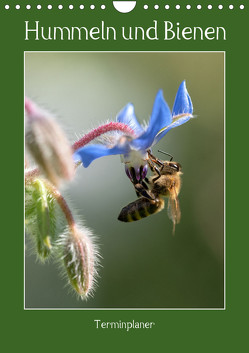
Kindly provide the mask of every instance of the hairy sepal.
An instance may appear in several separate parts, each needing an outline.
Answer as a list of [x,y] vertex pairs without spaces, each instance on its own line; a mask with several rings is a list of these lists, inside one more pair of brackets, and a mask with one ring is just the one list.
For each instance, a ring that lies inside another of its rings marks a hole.
[[69,229],[66,233],[63,234],[58,242],[59,255],[59,259],[64,268],[70,285],[81,299],[85,299],[93,293],[97,272],[97,268],[99,261],[99,254],[93,241],[92,232],[88,229],[84,227],[79,227],[77,224],[73,229]]
[[43,261],[47,259],[52,252],[53,244],[55,240],[56,223],[55,206],[55,200],[51,194],[47,189],[44,182],[40,179],[35,179],[31,184],[27,186],[25,191],[26,195],[25,200],[25,224],[27,233],[31,235],[36,245],[36,251],[39,258]]

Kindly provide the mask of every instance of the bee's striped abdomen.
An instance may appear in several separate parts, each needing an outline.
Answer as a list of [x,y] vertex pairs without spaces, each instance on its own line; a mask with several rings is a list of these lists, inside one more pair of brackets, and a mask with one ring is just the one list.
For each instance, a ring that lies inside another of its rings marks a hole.
[[125,222],[131,222],[139,220],[160,211],[164,208],[164,201],[163,199],[159,199],[155,202],[156,201],[151,201],[143,197],[142,197],[129,204],[122,209],[118,217],[118,220]]

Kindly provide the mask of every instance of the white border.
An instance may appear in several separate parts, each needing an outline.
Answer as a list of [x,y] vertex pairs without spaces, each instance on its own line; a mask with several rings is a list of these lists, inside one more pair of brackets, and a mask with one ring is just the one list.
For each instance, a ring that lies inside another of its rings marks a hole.
[[[222,308],[26,308],[25,305],[25,221],[24,224],[24,268],[23,272],[24,276],[24,310],[74,310],[107,310],[105,311],[114,310],[126,310],[139,311],[143,310],[147,311],[170,310],[180,310],[184,311],[195,310],[193,311],[200,310],[206,311],[209,310],[226,310],[226,172],[226,130],[226,51],[24,51],[24,100],[25,98],[25,57],[26,53],[78,53],[82,54],[95,53],[107,54],[112,53],[165,53],[223,53],[224,59],[224,121],[224,233],[223,237],[224,251],[224,307]],[[24,172],[24,201],[25,199],[25,170]],[[24,133],[24,152],[25,150],[25,131]],[[24,202],[24,220],[25,218],[25,200]],[[24,117],[25,115],[25,104],[24,106]]]

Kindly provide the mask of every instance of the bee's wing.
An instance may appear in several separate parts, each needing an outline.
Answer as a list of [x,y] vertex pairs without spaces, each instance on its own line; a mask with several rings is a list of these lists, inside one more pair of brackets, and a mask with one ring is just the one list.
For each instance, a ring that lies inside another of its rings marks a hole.
[[181,214],[178,196],[177,195],[175,187],[173,187],[170,193],[170,195],[168,201],[168,207],[167,211],[168,213],[168,217],[172,220],[173,224],[173,235],[175,231],[175,224],[177,224],[180,222]]

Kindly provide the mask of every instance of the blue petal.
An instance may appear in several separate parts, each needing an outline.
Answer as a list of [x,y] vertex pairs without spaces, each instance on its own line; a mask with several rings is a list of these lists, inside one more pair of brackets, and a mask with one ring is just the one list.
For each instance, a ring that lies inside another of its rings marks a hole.
[[177,127],[187,122],[192,116],[191,114],[188,114],[184,115],[180,115],[179,118],[175,117],[174,116],[174,121],[168,126],[162,129],[161,130],[156,137],[153,144],[154,145],[163,137],[164,137],[167,132],[173,128]]
[[137,120],[135,115],[134,108],[133,104],[129,103],[120,111],[117,117],[117,122],[123,123],[127,125],[132,129],[133,129],[136,135],[137,136],[141,135],[144,131],[144,130],[141,126]]
[[85,168],[89,166],[93,160],[104,156],[111,155],[123,154],[128,153],[128,146],[129,145],[125,144],[121,146],[115,146],[112,148],[107,148],[106,146],[102,145],[96,145],[92,144],[81,148],[81,149],[77,150],[74,154],[76,161],[78,156],[81,160]]
[[162,89],[157,93],[153,107],[151,118],[147,130],[139,138],[135,139],[131,142],[131,146],[137,149],[146,150],[152,146],[154,140],[156,135],[158,134],[160,130],[169,125],[172,121],[171,111],[168,106],[163,97]]
[[176,96],[172,112],[173,117],[179,115],[189,113],[187,114],[192,114],[193,112],[193,106],[191,100],[191,99],[186,88],[186,84],[185,81],[183,81],[180,86],[176,95]]

